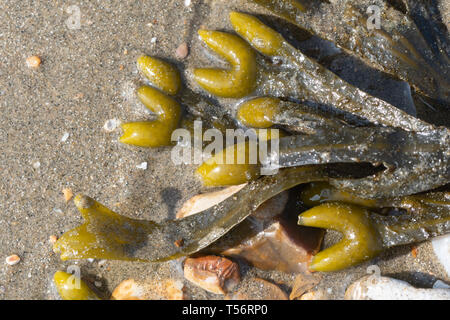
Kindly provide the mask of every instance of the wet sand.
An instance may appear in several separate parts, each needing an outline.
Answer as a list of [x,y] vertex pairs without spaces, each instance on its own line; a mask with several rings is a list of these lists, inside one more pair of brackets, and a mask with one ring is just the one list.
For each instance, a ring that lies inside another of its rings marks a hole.
[[[71,188],[75,194],[81,193],[91,196],[121,214],[135,218],[161,221],[173,217],[183,202],[200,191],[201,186],[193,175],[193,166],[174,166],[170,160],[170,149],[141,149],[119,144],[120,129],[108,133],[102,128],[107,120],[133,121],[152,118],[134,98],[134,89],[142,79],[135,67],[136,58],[143,54],[165,57],[181,66],[174,55],[177,47],[186,41],[192,50],[183,64],[187,67],[211,65],[210,59],[196,36],[196,30],[201,27],[230,30],[227,18],[230,7],[253,12],[264,12],[241,1],[194,1],[187,8],[182,0],[174,1],[76,1],[72,3],[81,9],[81,29],[69,29],[66,22],[71,15],[66,12],[68,5],[55,1],[7,1],[0,2],[0,199],[0,299],[58,299],[51,280],[54,272],[75,264],[81,268],[82,276],[93,284],[97,280],[98,289],[107,297],[120,282],[129,278],[148,278],[157,280],[167,277],[182,278],[180,261],[159,264],[110,261],[63,262],[53,253],[49,237],[53,235],[59,236],[83,222],[72,202],[65,202],[62,192],[63,188]],[[330,298],[342,298],[346,285],[366,274],[368,265],[377,264],[383,275],[390,275],[424,287],[431,287],[436,279],[450,281],[441,266],[436,261],[429,242],[418,245],[416,259],[411,254],[411,246],[390,250],[375,260],[345,271],[326,275],[320,285],[328,292]],[[266,272],[244,267],[243,284],[254,275],[282,284],[288,291],[295,276],[276,272]],[[188,295],[194,299],[219,299],[223,297],[207,293],[185,282]],[[43,64],[36,70],[29,69],[24,61],[31,55],[40,55]],[[19,264],[10,267],[3,260],[12,253],[21,256]],[[136,168],[143,162],[149,163],[146,170]]]

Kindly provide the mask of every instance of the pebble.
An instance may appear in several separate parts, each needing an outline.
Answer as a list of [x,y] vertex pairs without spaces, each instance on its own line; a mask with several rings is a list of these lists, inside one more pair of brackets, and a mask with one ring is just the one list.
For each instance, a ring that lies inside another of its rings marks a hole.
[[135,166],[139,169],[146,170],[148,165],[148,164],[147,162],[143,162],[140,164]]
[[181,60],[186,58],[187,57],[189,53],[189,49],[187,43],[182,43],[176,50],[176,57]]
[[422,289],[416,288],[404,281],[382,276],[375,276],[366,276],[350,285],[345,294],[345,299],[348,300],[450,300],[450,289]]
[[18,255],[14,254],[12,255],[7,257],[5,260],[7,264],[13,266],[11,265],[15,265],[19,263],[21,259],[20,258]]
[[432,241],[432,245],[434,252],[436,255],[440,263],[441,263],[445,270],[448,276],[450,277],[450,234],[448,235],[447,235],[435,238]]
[[70,134],[66,132],[66,134],[65,132],[61,139],[61,142],[66,142],[70,135]]
[[156,43],[157,39],[158,38],[154,37],[153,38],[152,37],[150,41],[152,44]]
[[52,234],[49,238],[49,242],[52,244],[56,243],[57,239],[58,240],[57,236],[53,235]]
[[31,56],[26,59],[26,63],[28,68],[38,68],[41,64],[41,58],[38,56]]
[[73,193],[71,189],[70,188],[66,188],[62,190],[63,196],[64,194],[64,198],[66,202],[66,203],[70,201],[73,197]]
[[191,0],[184,0],[184,5],[187,7],[191,5]]
[[34,169],[39,169],[41,165],[42,164],[38,161],[37,161],[32,164],[32,165]]
[[112,132],[113,131],[120,125],[120,121],[117,119],[110,119],[106,121],[103,127],[104,130],[108,132]]

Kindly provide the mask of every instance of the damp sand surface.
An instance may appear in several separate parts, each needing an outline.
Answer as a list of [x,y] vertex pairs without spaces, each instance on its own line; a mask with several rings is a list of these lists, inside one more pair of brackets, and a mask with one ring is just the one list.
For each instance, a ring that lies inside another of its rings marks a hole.
[[[194,166],[175,166],[170,160],[170,149],[140,149],[119,144],[120,129],[112,130],[119,122],[150,119],[151,115],[136,100],[134,90],[142,80],[136,69],[135,60],[142,54],[164,57],[184,68],[216,64],[199,41],[195,31],[200,28],[230,29],[227,16],[230,9],[262,13],[268,13],[243,1],[221,1],[193,0],[187,8],[182,0],[122,1],[71,1],[72,7],[59,1],[22,1],[4,0],[0,5],[0,299],[58,299],[51,280],[54,272],[73,266],[80,267],[82,276],[106,298],[119,283],[128,278],[161,280],[168,277],[182,279],[181,260],[158,264],[109,261],[61,261],[52,251],[51,236],[59,236],[83,222],[72,201],[67,202],[62,191],[68,189],[91,196],[121,214],[135,218],[159,221],[173,218],[183,202],[202,190],[193,173]],[[366,274],[368,265],[376,264],[383,274],[406,280],[419,286],[431,287],[436,279],[450,281],[434,256],[429,242],[417,245],[417,257],[412,257],[411,246],[390,250],[375,260],[341,272],[325,275],[319,286],[333,299],[342,299],[346,285]],[[248,279],[259,277],[280,284],[288,293],[295,276],[276,272],[265,272],[242,265],[244,290]],[[187,293],[192,299],[220,299],[224,297],[208,293],[185,282]],[[191,50],[189,56],[181,64],[176,56],[177,48],[186,42]],[[36,68],[27,67],[26,59],[38,55],[41,64]],[[12,267],[3,260],[13,254],[20,255],[21,261]],[[328,234],[327,241],[333,242],[333,234]],[[80,25],[75,20],[79,8]],[[394,89],[391,99],[398,97]]]

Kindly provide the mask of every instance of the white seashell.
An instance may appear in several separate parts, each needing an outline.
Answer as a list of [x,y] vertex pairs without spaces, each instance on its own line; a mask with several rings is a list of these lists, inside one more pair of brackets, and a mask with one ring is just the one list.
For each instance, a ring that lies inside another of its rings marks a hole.
[[443,266],[448,276],[450,277],[450,234],[447,235],[435,238],[432,241],[432,246],[435,253],[440,262]]
[[386,277],[371,275],[373,276],[366,276],[350,285],[345,294],[345,299],[348,300],[450,300],[450,289],[419,289],[412,286],[408,283],[400,280]]
[[219,191],[202,194],[197,195],[193,197],[184,203],[181,209],[176,213],[176,218],[179,219],[201,212],[223,201],[239,191],[247,184],[243,184],[241,185],[228,187]]

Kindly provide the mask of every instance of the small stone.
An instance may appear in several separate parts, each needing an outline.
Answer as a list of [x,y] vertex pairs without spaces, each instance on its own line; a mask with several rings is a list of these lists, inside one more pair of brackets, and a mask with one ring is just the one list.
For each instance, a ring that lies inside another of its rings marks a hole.
[[70,135],[70,134],[66,132],[66,134],[65,132],[61,139],[61,142],[66,142]]
[[178,239],[180,240],[176,240],[174,243],[175,246],[178,247],[182,247],[184,243],[184,240],[182,239]]
[[37,161],[32,164],[32,165],[34,169],[39,169],[41,165],[42,164],[38,161]]
[[66,188],[62,190],[63,196],[64,194],[64,198],[66,202],[66,203],[70,201],[73,197],[73,193],[71,189],[70,188]]
[[103,127],[104,130],[108,132],[112,132],[113,131],[120,125],[120,121],[117,119],[110,119],[106,121]]
[[222,257],[210,255],[198,258],[189,258],[185,260],[184,267],[184,275],[187,280],[207,291],[217,294],[225,294],[236,286],[240,281],[239,266],[230,260]]
[[188,7],[191,5],[191,0],[184,0],[184,4],[187,8]]
[[124,49],[123,54],[126,55],[128,54],[128,50],[126,49]]
[[38,68],[41,64],[41,58],[38,56],[31,56],[26,59],[26,63],[28,68]]
[[187,57],[189,53],[189,49],[187,43],[182,43],[176,50],[176,57],[181,60],[186,58]]
[[49,242],[52,244],[56,243],[58,239],[57,236],[53,235],[52,234],[49,238]]
[[156,37],[152,37],[154,38],[151,38],[150,42],[153,44],[157,42],[157,38]]
[[12,255],[7,257],[5,260],[7,264],[13,266],[11,265],[15,265],[19,263],[21,259],[20,258],[18,255],[14,254]]
[[136,168],[143,170],[146,170],[148,165],[148,164],[149,163],[145,162],[140,163],[142,164],[136,165]]
[[101,260],[98,262],[98,266],[103,268],[107,263],[107,260]]
[[416,246],[413,246],[411,250],[411,254],[413,258],[417,258],[418,250]]

